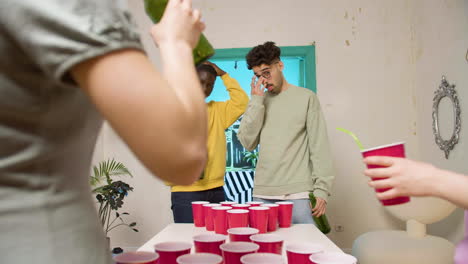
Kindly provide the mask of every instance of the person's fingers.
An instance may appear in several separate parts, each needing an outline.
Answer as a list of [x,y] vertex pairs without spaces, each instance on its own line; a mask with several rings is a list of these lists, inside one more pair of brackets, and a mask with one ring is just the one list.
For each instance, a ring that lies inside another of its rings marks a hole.
[[256,81],[256,77],[255,74],[252,78],[251,85],[251,89],[253,92],[256,86],[255,79]]
[[368,165],[376,165],[388,167],[393,165],[396,161],[399,158],[384,156],[369,156],[364,159],[364,163],[365,163]]
[[320,210],[321,206],[317,203],[313,209],[312,207],[312,211],[315,212]]
[[320,210],[322,213],[325,209],[326,207],[326,205],[325,201],[322,200],[321,204],[320,202]]
[[187,16],[187,18],[191,20],[192,23],[196,23],[196,21],[193,15],[193,11],[194,11],[191,6],[190,0],[182,0],[181,4],[177,7],[181,12],[181,13],[183,16]]
[[384,192],[378,193],[376,195],[379,200],[385,200],[394,198],[399,196],[402,195],[398,193],[396,189],[393,188]]
[[263,77],[261,77],[257,80],[256,84],[256,88],[261,91],[262,90],[261,87],[263,84],[265,80]]
[[198,26],[200,31],[202,32],[203,31],[206,29],[206,24],[204,22],[200,22],[198,23],[199,25]]
[[313,215],[316,217],[318,217],[324,214],[325,210],[325,207],[323,206],[318,207],[314,212]]
[[315,216],[316,216],[319,211],[317,205],[316,203],[316,205],[312,210],[312,215]]
[[266,81],[266,79],[262,76],[261,75],[260,81],[259,79],[261,85],[265,85]]
[[312,207],[312,204],[309,205],[311,205],[311,209],[314,213],[318,208],[318,203],[316,203],[315,207]]
[[182,0],[181,3],[183,8],[186,9],[191,10],[192,8],[192,0]]
[[314,208],[313,207],[313,211],[321,210],[324,206],[325,204],[323,200],[319,199],[317,199],[317,202]]
[[322,216],[325,212],[325,208],[323,208],[319,211],[321,212],[318,212],[316,216],[318,217]]
[[390,179],[381,179],[377,180],[370,180],[368,183],[369,186],[376,189],[393,188],[392,180]]
[[201,17],[202,15],[200,10],[198,9],[194,9],[192,13],[193,18],[195,22],[199,23],[203,23],[201,21]]
[[387,167],[383,168],[380,168],[366,169],[364,172],[365,175],[372,178],[384,177],[388,177],[391,175],[392,169]]

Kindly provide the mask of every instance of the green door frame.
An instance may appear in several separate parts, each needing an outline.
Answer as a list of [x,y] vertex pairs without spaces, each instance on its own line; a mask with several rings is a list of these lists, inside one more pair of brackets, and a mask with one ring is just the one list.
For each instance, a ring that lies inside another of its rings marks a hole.
[[[304,83],[304,87],[309,89],[316,93],[316,75],[315,52],[315,45],[308,45],[306,46],[287,46],[281,47],[281,57],[297,57],[301,58],[301,69],[304,74],[301,77],[301,82]],[[245,57],[252,48],[231,48],[227,49],[216,49],[216,52],[212,59],[217,60],[245,60]]]

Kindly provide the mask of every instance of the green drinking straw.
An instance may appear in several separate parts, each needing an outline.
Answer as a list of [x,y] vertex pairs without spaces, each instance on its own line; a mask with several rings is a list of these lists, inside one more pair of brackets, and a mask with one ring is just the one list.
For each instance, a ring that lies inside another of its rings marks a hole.
[[336,128],[338,130],[346,133],[352,137],[357,144],[360,150],[362,151],[364,148],[360,141],[355,135],[354,133],[346,129],[342,128],[338,128],[340,127]]

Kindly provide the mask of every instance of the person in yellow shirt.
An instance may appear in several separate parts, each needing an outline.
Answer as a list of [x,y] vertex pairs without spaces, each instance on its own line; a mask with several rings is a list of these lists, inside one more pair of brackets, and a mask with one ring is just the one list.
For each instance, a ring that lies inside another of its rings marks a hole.
[[226,200],[223,188],[226,163],[226,145],[225,130],[231,126],[246,110],[249,98],[245,91],[240,87],[239,83],[216,65],[210,62],[207,62],[197,67],[197,72],[206,98],[212,93],[216,78],[220,76],[229,94],[230,99],[224,102],[211,101],[207,103],[208,117],[208,139],[207,143],[208,153],[208,159],[204,170],[199,180],[190,186],[176,185],[171,185],[171,207],[175,223],[193,223],[193,219],[191,205],[191,201],[207,201],[213,203],[218,203]]

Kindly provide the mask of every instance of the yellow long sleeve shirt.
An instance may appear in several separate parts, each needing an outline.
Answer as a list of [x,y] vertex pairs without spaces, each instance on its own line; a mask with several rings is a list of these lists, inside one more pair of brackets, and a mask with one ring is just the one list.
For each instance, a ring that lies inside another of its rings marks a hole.
[[208,158],[204,173],[204,177],[193,184],[189,186],[174,185],[171,189],[172,192],[187,192],[208,190],[219,187],[224,185],[224,178],[226,163],[226,143],[225,130],[231,126],[246,110],[249,98],[244,90],[240,86],[238,82],[227,74],[225,74],[221,77],[230,97],[229,101],[221,102],[211,101],[207,103],[208,121],[208,139],[207,144],[208,154]]

